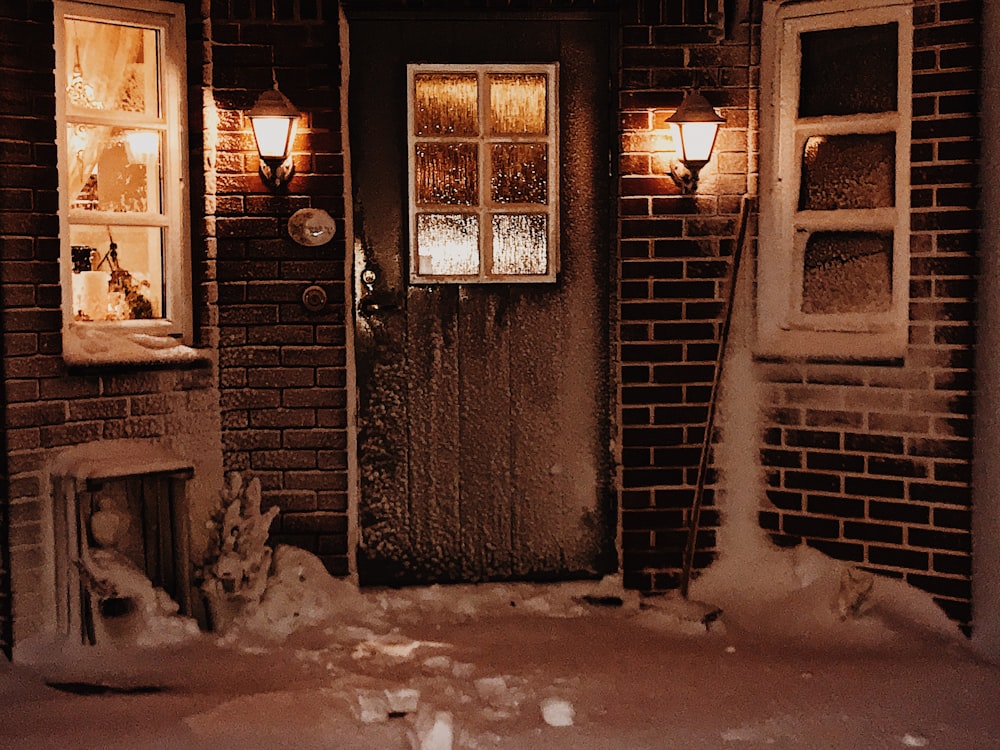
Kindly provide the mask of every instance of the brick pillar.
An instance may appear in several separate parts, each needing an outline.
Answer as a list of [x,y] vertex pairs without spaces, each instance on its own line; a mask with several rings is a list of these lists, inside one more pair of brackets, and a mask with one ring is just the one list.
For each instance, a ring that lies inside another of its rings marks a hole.
[[[344,303],[344,185],[340,127],[339,27],[336,2],[232,2],[211,3],[212,76],[218,135],[214,159],[214,206],[207,222],[214,229],[219,319],[220,382],[225,466],[260,477],[265,505],[282,508],[272,528],[272,541],[290,543],[318,554],[333,573],[348,573],[346,337]],[[274,195],[261,183],[252,133],[245,114],[260,93],[271,86],[274,75],[281,90],[302,113],[294,147],[295,175],[287,191]],[[338,232],[331,244],[303,248],[288,237],[287,222],[294,210],[307,207],[324,208],[337,220]],[[302,290],[315,283],[327,291],[328,305],[319,312],[309,312],[301,302]]]
[[[734,4],[729,20],[715,14],[717,2],[652,3],[635,1],[622,3],[622,36],[620,78],[619,307],[622,538],[625,585],[651,591],[677,588],[694,497],[712,383],[715,376],[724,307],[738,222],[740,199],[748,187],[748,84],[757,62],[750,57],[748,21]],[[696,85],[727,119],[696,193],[684,195],[668,174],[674,148],[663,121],[680,103],[686,90]],[[711,488],[706,493],[695,567],[703,567],[712,560],[717,521]]]

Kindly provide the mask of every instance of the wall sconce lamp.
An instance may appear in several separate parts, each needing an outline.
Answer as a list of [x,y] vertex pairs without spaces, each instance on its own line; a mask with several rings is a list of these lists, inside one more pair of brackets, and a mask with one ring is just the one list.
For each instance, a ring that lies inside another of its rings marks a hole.
[[274,192],[285,188],[293,175],[294,167],[290,153],[300,113],[279,90],[276,81],[274,87],[262,93],[248,113],[260,159],[260,175],[263,182]]
[[678,108],[665,122],[678,126],[681,156],[670,164],[671,177],[684,193],[693,193],[697,186],[699,172],[709,161],[720,125],[725,121],[702,94],[695,90],[687,94]]

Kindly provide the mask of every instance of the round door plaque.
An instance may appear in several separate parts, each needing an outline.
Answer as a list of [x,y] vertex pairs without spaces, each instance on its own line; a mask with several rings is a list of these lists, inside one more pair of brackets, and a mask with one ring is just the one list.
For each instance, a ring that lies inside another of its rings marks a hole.
[[311,247],[319,246],[325,244],[331,240],[335,234],[336,226],[333,218],[324,209],[310,208],[303,208],[294,212],[288,221],[288,231],[291,238],[300,245]]

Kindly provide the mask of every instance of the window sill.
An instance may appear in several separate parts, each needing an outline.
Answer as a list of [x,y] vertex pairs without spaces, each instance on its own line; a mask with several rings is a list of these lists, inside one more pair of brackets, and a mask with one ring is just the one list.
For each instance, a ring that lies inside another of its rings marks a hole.
[[878,331],[822,331],[782,328],[762,324],[758,329],[758,337],[754,355],[761,360],[791,360],[823,362],[890,363],[904,361],[907,351],[906,325],[902,324]]
[[71,324],[63,330],[63,359],[68,366],[76,368],[100,367],[160,368],[202,365],[212,362],[208,352],[187,346],[174,337],[160,333],[130,330],[119,327],[96,327],[92,324]]

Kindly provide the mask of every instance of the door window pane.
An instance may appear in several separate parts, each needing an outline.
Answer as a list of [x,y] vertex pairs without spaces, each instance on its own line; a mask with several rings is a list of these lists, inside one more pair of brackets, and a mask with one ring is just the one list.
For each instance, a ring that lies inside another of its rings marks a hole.
[[519,75],[490,75],[490,104],[492,133],[510,135],[519,134],[524,135],[531,134],[545,135],[546,131],[546,76],[537,74]]
[[492,225],[493,237],[493,272],[505,274],[544,274],[547,270],[547,216],[541,215],[500,214],[493,217]]
[[457,214],[422,214],[417,217],[417,244],[419,263],[419,273],[433,275],[474,275],[479,273],[479,229],[477,216]]
[[833,136],[811,136],[805,142],[802,163],[799,210],[863,209],[894,206],[895,200],[895,133],[857,134]]
[[441,136],[445,135],[474,136],[478,134],[478,83],[476,74],[435,74],[416,74],[414,81],[413,113],[415,134],[419,136]]
[[548,169],[546,144],[501,143],[492,146],[492,200],[497,203],[526,203],[545,204],[547,192],[547,179]]
[[802,302],[801,311],[808,314],[856,313],[884,312],[890,308],[892,299],[892,266],[893,232],[845,232],[816,232],[809,237],[805,246]]
[[896,111],[897,107],[898,65],[897,37],[898,27],[895,22],[881,25],[831,29],[801,33],[801,63],[799,117],[808,117]]
[[478,198],[478,173],[477,144],[458,143],[417,143],[415,168],[417,203],[423,205],[443,204],[460,205],[471,205],[476,203]]

